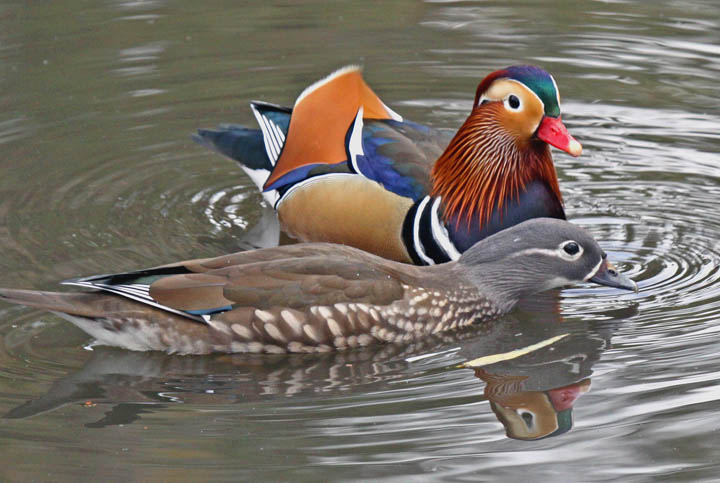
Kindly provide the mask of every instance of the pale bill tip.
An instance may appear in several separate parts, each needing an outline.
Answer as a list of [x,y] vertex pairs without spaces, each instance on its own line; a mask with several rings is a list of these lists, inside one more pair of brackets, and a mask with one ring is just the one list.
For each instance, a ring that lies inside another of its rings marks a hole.
[[572,138],[568,146],[567,152],[573,156],[576,157],[580,156],[582,152],[582,146],[577,140],[573,139]]

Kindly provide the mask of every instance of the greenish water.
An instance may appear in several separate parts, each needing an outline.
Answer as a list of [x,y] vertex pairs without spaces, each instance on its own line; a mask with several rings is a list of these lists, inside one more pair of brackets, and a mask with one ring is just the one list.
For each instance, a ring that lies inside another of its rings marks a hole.
[[[554,152],[569,218],[591,230],[618,265],[641,284],[637,295],[601,288],[579,287],[543,296],[496,324],[414,346],[391,346],[319,357],[176,357],[99,348],[87,351],[88,337],[56,316],[6,304],[0,305],[0,416],[0,479],[12,481],[128,480],[391,481],[713,481],[720,470],[717,361],[720,308],[720,211],[719,54],[720,8],[714,1],[462,2],[429,1],[363,2],[190,2],[109,0],[102,2],[0,2],[0,286],[54,289],[58,280],[234,251],[264,224],[261,196],[237,167],[191,142],[193,130],[226,122],[255,124],[246,102],[256,98],[289,105],[305,86],[344,64],[363,63],[366,79],[388,105],[408,119],[440,127],[458,127],[470,108],[477,83],[489,72],[517,62],[540,64],[556,77],[562,97],[565,124],[586,149],[580,159]],[[501,409],[521,406],[533,424],[555,425],[555,436],[526,442]],[[519,358],[474,370],[457,366],[462,362],[524,347],[556,337],[556,342]],[[566,410],[550,409],[549,399]]]

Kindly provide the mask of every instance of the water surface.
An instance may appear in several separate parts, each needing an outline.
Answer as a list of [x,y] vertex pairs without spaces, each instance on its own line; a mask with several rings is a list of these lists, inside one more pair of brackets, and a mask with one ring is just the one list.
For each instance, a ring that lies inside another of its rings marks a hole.
[[[720,471],[717,362],[720,304],[719,124],[720,8],[713,1],[603,2],[419,2],[188,2],[111,0],[104,2],[5,2],[0,7],[0,285],[54,290],[58,280],[234,251],[262,230],[268,217],[260,196],[236,166],[191,143],[194,129],[226,122],[254,124],[246,102],[256,98],[289,105],[305,86],[346,63],[363,63],[366,78],[387,104],[407,118],[437,127],[457,127],[465,119],[481,77],[498,68],[517,63],[538,63],[555,75],[562,95],[564,121],[586,150],[578,160],[555,151],[555,160],[570,219],[589,228],[620,267],[640,283],[639,295],[586,286],[543,295],[502,321],[419,345],[382,347],[324,356],[245,356],[177,357],[100,348],[86,350],[89,338],[56,316],[20,307],[0,305],[0,415],[0,475],[7,480],[174,480],[365,480],[372,477],[397,482],[437,480],[537,481],[711,481]],[[537,350],[504,362],[487,358],[535,345]],[[478,358],[480,368],[459,367]]]

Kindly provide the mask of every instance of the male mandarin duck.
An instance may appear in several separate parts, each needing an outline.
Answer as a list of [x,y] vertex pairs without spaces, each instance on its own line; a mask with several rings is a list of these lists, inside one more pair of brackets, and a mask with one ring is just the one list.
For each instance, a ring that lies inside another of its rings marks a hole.
[[189,261],[133,272],[71,280],[64,283],[94,289],[85,293],[63,293],[0,289],[1,300],[57,312],[104,344],[139,350],[156,350],[185,354],[220,352],[314,352],[368,345],[372,343],[407,341],[493,318],[510,311],[521,298],[536,292],[586,280],[626,289],[636,289],[635,283],[615,270],[590,234],[566,221],[539,217],[491,235],[465,252],[457,261],[423,268],[390,260],[347,246],[321,243],[291,245],[244,252],[214,258]]
[[214,130],[199,130],[195,140],[238,162],[277,211],[283,230],[302,241],[334,242],[354,246],[389,259],[416,264],[432,264],[454,260],[477,241],[524,220],[539,217],[566,219],[549,144],[577,157],[583,149],[562,124],[558,88],[552,76],[539,67],[522,65],[495,71],[479,83],[470,115],[454,136],[404,119],[381,101],[363,79],[357,66],[343,68],[302,91],[292,109],[261,102],[250,103],[261,130],[231,124]]

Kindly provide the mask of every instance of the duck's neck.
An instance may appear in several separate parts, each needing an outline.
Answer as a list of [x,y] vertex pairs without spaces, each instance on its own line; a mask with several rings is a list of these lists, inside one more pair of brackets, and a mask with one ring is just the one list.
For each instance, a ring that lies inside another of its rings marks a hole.
[[503,214],[503,208],[510,202],[518,199],[530,182],[537,181],[544,182],[561,207],[562,199],[554,166],[548,145],[535,139],[521,144],[516,136],[504,129],[500,122],[499,104],[487,104],[475,108],[435,164],[432,171],[432,185],[431,195],[441,197],[443,201],[443,216],[446,221],[450,219],[462,221],[469,227],[474,224],[485,225],[494,213]]
[[480,263],[473,261],[475,255],[481,254],[486,250],[476,250],[474,254],[467,256],[467,251],[457,262],[458,272],[464,272],[465,276],[481,295],[502,313],[508,313],[516,306],[518,302],[537,292],[541,291],[545,288],[528,280],[543,280],[544,274],[535,272],[519,264],[508,264],[506,259],[498,261],[484,261]]

